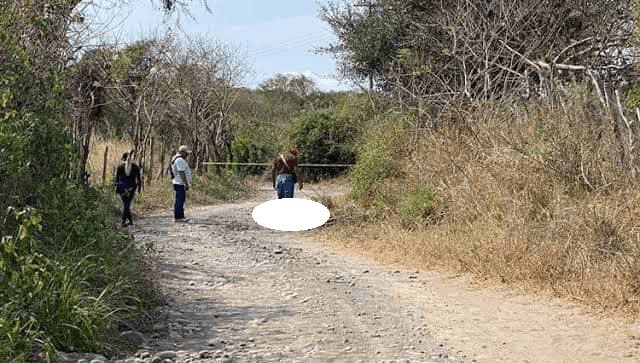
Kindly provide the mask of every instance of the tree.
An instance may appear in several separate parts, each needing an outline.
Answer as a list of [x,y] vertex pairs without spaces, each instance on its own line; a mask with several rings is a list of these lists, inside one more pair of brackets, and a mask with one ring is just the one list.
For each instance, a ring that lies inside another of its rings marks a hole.
[[173,92],[168,105],[172,120],[171,128],[176,131],[178,138],[191,145],[197,166],[204,160],[221,161],[226,160],[231,148],[230,121],[230,112],[240,93],[240,84],[246,73],[247,69],[237,50],[202,38],[196,38],[181,47],[176,48],[171,52],[168,60],[163,66],[171,79]]
[[519,96],[549,95],[556,84],[578,78],[589,77],[589,70],[613,80],[627,70],[631,62],[621,50],[628,48],[631,31],[631,0],[568,1],[552,0],[514,2],[505,0],[483,1],[463,0],[443,1],[429,0],[377,0],[369,13],[348,4],[331,3],[321,8],[321,16],[333,29],[339,41],[325,49],[337,57],[344,75],[358,81],[372,74],[378,90],[392,94],[411,107],[423,112],[426,104],[446,105],[451,99],[488,100]]
[[68,81],[68,87],[70,91],[68,96],[67,116],[72,122],[73,139],[78,143],[79,157],[76,176],[82,181],[87,176],[86,167],[90,151],[91,141],[96,127],[104,112],[107,96],[105,88],[109,81],[104,69],[108,68],[110,54],[109,50],[101,49],[96,49],[87,52],[77,64],[70,66],[67,70],[70,75]]
[[264,81],[259,85],[259,89],[266,91],[275,91],[290,92],[302,98],[309,96],[314,93],[318,92],[317,86],[314,80],[302,74],[297,75],[293,74],[278,74]]

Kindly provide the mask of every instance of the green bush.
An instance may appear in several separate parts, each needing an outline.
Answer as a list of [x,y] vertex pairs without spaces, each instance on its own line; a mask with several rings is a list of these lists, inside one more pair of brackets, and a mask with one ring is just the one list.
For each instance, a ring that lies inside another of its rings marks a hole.
[[[263,140],[265,140],[254,135],[243,134],[235,136],[231,146],[232,152],[232,162],[269,162],[273,157],[273,155],[276,151],[275,145],[266,145]],[[234,166],[234,170],[237,174],[245,176],[248,175],[262,175],[268,167],[260,166]]]
[[418,223],[426,219],[433,217],[434,211],[434,205],[436,193],[432,188],[427,186],[413,192],[407,192],[402,198],[400,204],[400,214],[404,222],[409,223]]
[[[292,127],[289,134],[290,143],[296,145],[300,152],[300,163],[337,164],[350,164],[355,162],[355,146],[360,134],[360,129],[358,125],[345,119],[340,119],[326,112],[308,112],[297,118]],[[316,180],[325,177],[336,176],[345,172],[346,168],[314,168],[304,169],[305,179]]]
[[339,97],[337,103],[332,110],[333,116],[344,122],[353,124],[361,127],[374,118],[374,111],[371,107],[371,102],[368,95],[364,94],[355,94],[353,95],[344,95]]
[[57,200],[52,198],[42,210],[26,209],[19,211],[11,208],[4,217],[3,232],[14,231],[10,236],[4,233],[0,264],[0,361],[28,361],[27,355],[35,342],[42,342],[49,350],[105,352],[110,349],[119,323],[133,320],[148,306],[143,303],[152,299],[152,292],[145,288],[142,253],[134,247],[126,236],[113,229],[110,220],[112,216],[111,211],[104,207],[109,204],[96,192],[87,192],[79,188],[67,187]]
[[357,163],[353,168],[349,174],[352,186],[350,197],[360,201],[366,206],[372,206],[381,202],[380,198],[391,197],[385,189],[384,180],[400,175],[401,163],[399,151],[402,138],[401,132],[394,125],[383,125],[375,128],[364,138],[359,148]]

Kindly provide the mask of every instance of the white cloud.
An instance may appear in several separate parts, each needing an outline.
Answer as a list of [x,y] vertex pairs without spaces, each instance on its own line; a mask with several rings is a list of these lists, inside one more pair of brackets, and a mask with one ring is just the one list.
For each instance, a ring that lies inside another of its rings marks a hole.
[[288,75],[303,75],[313,80],[321,91],[344,91],[353,90],[354,88],[350,81],[342,81],[331,75],[320,75],[314,72],[306,70],[308,71],[296,72],[283,72],[283,74]]

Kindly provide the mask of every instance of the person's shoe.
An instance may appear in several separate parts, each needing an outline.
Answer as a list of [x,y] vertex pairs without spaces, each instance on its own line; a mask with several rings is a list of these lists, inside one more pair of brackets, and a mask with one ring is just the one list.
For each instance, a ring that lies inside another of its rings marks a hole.
[[173,220],[177,223],[189,223],[190,219],[186,218],[177,218]]

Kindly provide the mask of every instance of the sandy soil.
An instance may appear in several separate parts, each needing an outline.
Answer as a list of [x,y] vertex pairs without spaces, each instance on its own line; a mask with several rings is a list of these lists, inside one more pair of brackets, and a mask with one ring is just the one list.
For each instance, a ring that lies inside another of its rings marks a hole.
[[254,206],[273,197],[271,191],[263,191],[256,199],[240,203],[190,209],[191,224],[174,224],[168,210],[145,218],[132,230],[138,243],[153,243],[158,253],[157,269],[161,287],[169,304],[156,312],[158,322],[147,338],[146,348],[126,362],[152,362],[163,351],[175,361],[194,362],[640,362],[640,329],[633,325],[589,316],[576,307],[538,297],[520,294],[508,289],[475,288],[465,277],[452,277],[433,272],[407,271],[393,267],[376,265],[364,257],[334,249],[302,233],[288,233],[266,230],[255,223],[249,216]]

